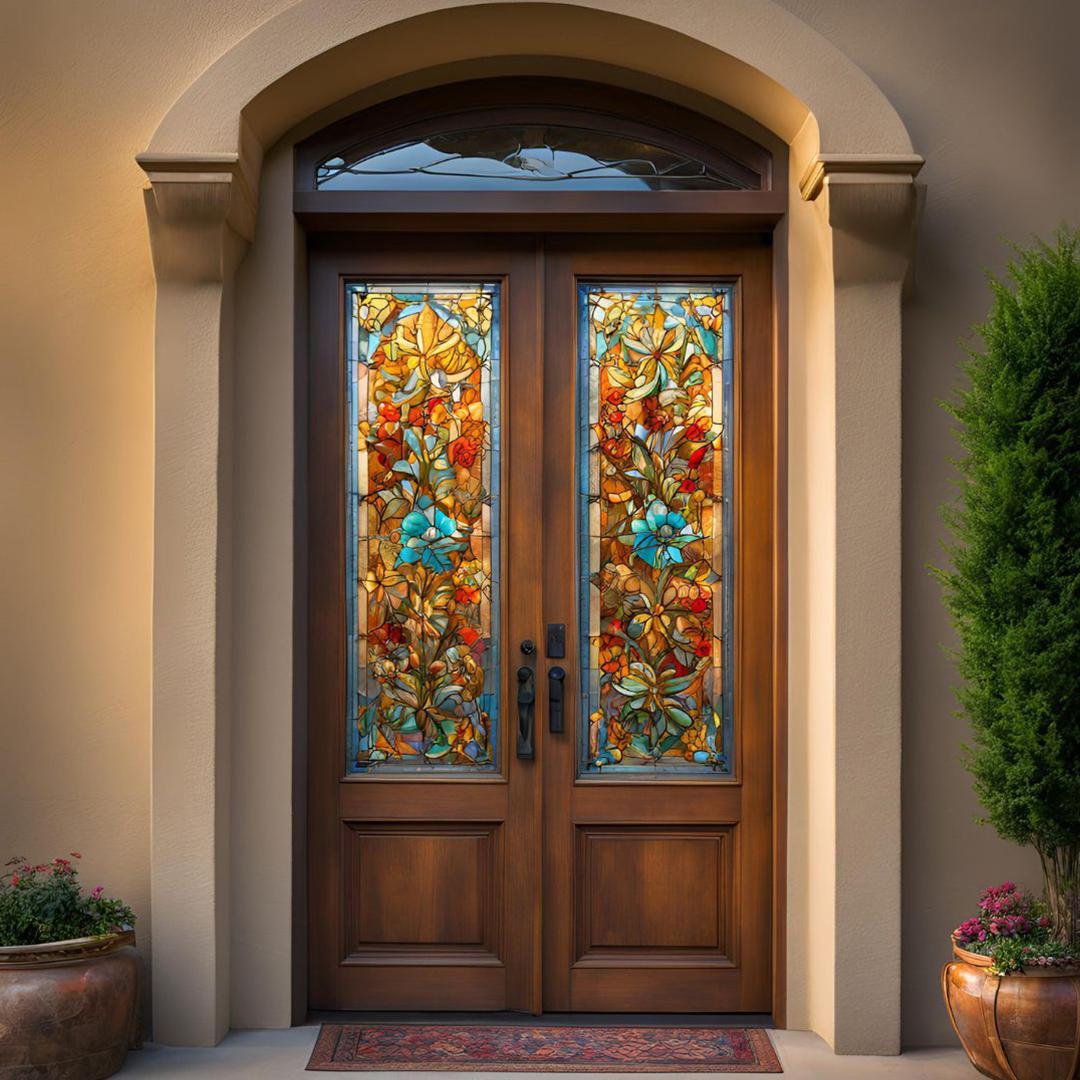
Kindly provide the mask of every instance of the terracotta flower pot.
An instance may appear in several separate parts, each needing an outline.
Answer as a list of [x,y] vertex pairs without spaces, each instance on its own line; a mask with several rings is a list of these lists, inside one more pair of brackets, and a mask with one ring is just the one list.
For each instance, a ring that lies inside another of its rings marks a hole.
[[0,1080],[98,1080],[112,1075],[123,1063],[136,1034],[138,967],[133,933],[120,933],[33,946],[0,947]]
[[967,951],[953,941],[954,960],[945,965],[942,974],[943,991],[950,1021],[976,1070],[997,1080],[1077,1080],[1080,1076],[1080,969],[1025,967],[1022,972],[999,976],[990,973],[990,958]]

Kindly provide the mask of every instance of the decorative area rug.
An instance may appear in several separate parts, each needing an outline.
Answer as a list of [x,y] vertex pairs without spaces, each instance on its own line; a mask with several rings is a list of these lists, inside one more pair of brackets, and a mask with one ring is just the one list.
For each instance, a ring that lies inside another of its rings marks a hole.
[[586,1026],[442,1023],[323,1024],[307,1068],[312,1071],[599,1072],[672,1073],[781,1073],[783,1069],[764,1029],[649,1026]]

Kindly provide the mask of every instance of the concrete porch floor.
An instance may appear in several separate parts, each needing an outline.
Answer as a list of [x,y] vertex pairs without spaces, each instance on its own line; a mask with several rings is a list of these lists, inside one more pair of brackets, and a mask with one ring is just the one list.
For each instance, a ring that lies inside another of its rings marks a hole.
[[[143,1050],[132,1052],[120,1076],[126,1078],[150,1077],[159,1080],[203,1076],[233,1080],[285,1080],[322,1075],[304,1072],[319,1026],[307,1025],[286,1030],[231,1032],[218,1047],[211,1049],[172,1048],[148,1044]],[[781,1031],[770,1032],[788,1080],[942,1080],[969,1080],[976,1075],[959,1047],[912,1051],[895,1058],[835,1057],[821,1039],[809,1032]],[[371,1080],[444,1080],[453,1075],[445,1072],[430,1073],[372,1072],[363,1074]],[[483,1073],[484,1080],[516,1080],[524,1076],[552,1074]],[[641,1080],[649,1074],[606,1074],[603,1080]],[[586,1079],[590,1074],[565,1074]]]

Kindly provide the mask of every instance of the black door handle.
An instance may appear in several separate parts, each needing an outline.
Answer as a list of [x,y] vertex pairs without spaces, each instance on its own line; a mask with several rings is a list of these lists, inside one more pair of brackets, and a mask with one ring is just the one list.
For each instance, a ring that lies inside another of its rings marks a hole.
[[560,734],[564,732],[564,720],[563,697],[565,674],[565,670],[558,665],[549,669],[548,678],[549,732]]
[[533,736],[533,727],[535,696],[534,674],[532,668],[525,666],[517,668],[517,698],[518,720],[517,758],[534,759]]

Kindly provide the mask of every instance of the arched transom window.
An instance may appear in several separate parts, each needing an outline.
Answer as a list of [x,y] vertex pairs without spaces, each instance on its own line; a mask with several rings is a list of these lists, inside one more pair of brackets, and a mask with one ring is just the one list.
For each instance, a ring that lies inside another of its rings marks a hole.
[[771,190],[772,159],[768,151],[747,137],[707,117],[647,95],[562,79],[486,79],[420,92],[364,111],[334,125],[297,147],[296,190],[312,192],[762,192]]

